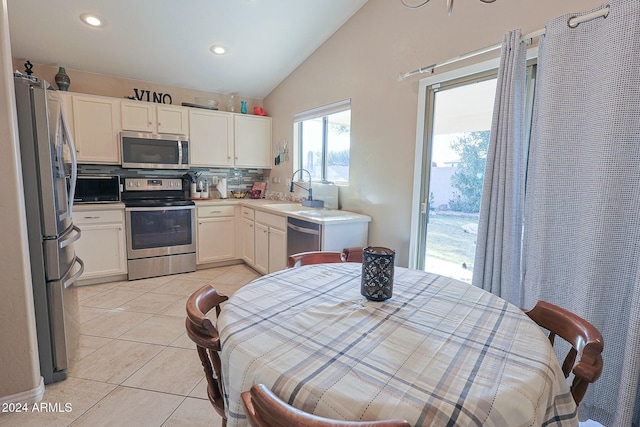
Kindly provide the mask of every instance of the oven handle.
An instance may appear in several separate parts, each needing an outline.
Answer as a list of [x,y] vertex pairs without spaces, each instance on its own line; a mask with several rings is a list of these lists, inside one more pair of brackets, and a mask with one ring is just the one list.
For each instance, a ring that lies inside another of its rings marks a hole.
[[183,210],[187,209],[191,210],[195,210],[195,205],[187,205],[185,206],[170,206],[148,207],[129,207],[125,208],[126,212],[156,211],[179,210]]

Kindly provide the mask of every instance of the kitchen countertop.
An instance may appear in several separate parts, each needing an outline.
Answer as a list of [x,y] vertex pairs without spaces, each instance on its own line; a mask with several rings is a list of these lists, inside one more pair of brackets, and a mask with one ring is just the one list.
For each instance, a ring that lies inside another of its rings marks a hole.
[[221,199],[195,200],[197,206],[207,206],[224,204],[227,205],[239,205],[249,207],[261,211],[277,215],[296,218],[323,225],[368,222],[372,221],[370,216],[352,212],[334,209],[326,209],[312,208],[303,206],[299,203],[286,202],[266,199],[230,199]]
[[[262,199],[237,199],[229,198],[227,199],[218,199],[194,200],[197,206],[234,205],[246,206],[261,211],[277,215],[296,218],[323,225],[370,222],[372,217],[366,215],[337,209],[326,209],[312,208],[303,206],[299,203],[286,202],[282,201]],[[74,204],[74,210],[80,212],[103,210],[120,210],[126,208],[122,202],[116,203],[100,203]]]

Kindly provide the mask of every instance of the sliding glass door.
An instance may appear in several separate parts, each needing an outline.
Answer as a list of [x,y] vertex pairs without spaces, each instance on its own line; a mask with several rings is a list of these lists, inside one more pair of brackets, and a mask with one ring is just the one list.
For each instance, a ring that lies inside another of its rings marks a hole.
[[427,89],[426,144],[422,190],[422,201],[420,239],[417,264],[418,268],[441,275],[471,282],[482,188],[492,118],[497,71],[484,73],[431,86]]

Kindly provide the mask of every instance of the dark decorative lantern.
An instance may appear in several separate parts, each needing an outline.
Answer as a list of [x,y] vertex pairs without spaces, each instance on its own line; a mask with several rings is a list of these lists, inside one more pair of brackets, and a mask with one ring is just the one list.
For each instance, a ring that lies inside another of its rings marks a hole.
[[361,294],[371,301],[383,301],[392,297],[394,274],[395,251],[384,247],[369,247],[364,248],[363,253],[361,287]]

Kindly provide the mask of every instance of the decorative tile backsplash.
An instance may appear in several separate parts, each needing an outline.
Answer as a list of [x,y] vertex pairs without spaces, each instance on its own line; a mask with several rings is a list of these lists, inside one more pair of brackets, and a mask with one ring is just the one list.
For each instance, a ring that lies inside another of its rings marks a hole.
[[[241,191],[251,189],[253,182],[264,181],[264,171],[260,169],[212,168],[194,168],[189,169],[192,173],[196,174],[199,178],[204,179],[215,188],[218,179],[223,178],[227,178],[227,186],[229,191]],[[187,171],[161,170],[139,169],[124,169],[118,166],[104,165],[80,164],[78,167],[78,173],[86,175],[117,175],[121,178],[150,177],[183,178]],[[269,194],[267,186],[267,196]]]
[[268,190],[265,198],[270,200],[287,201],[296,203],[301,202],[304,198],[295,193],[270,191]]

